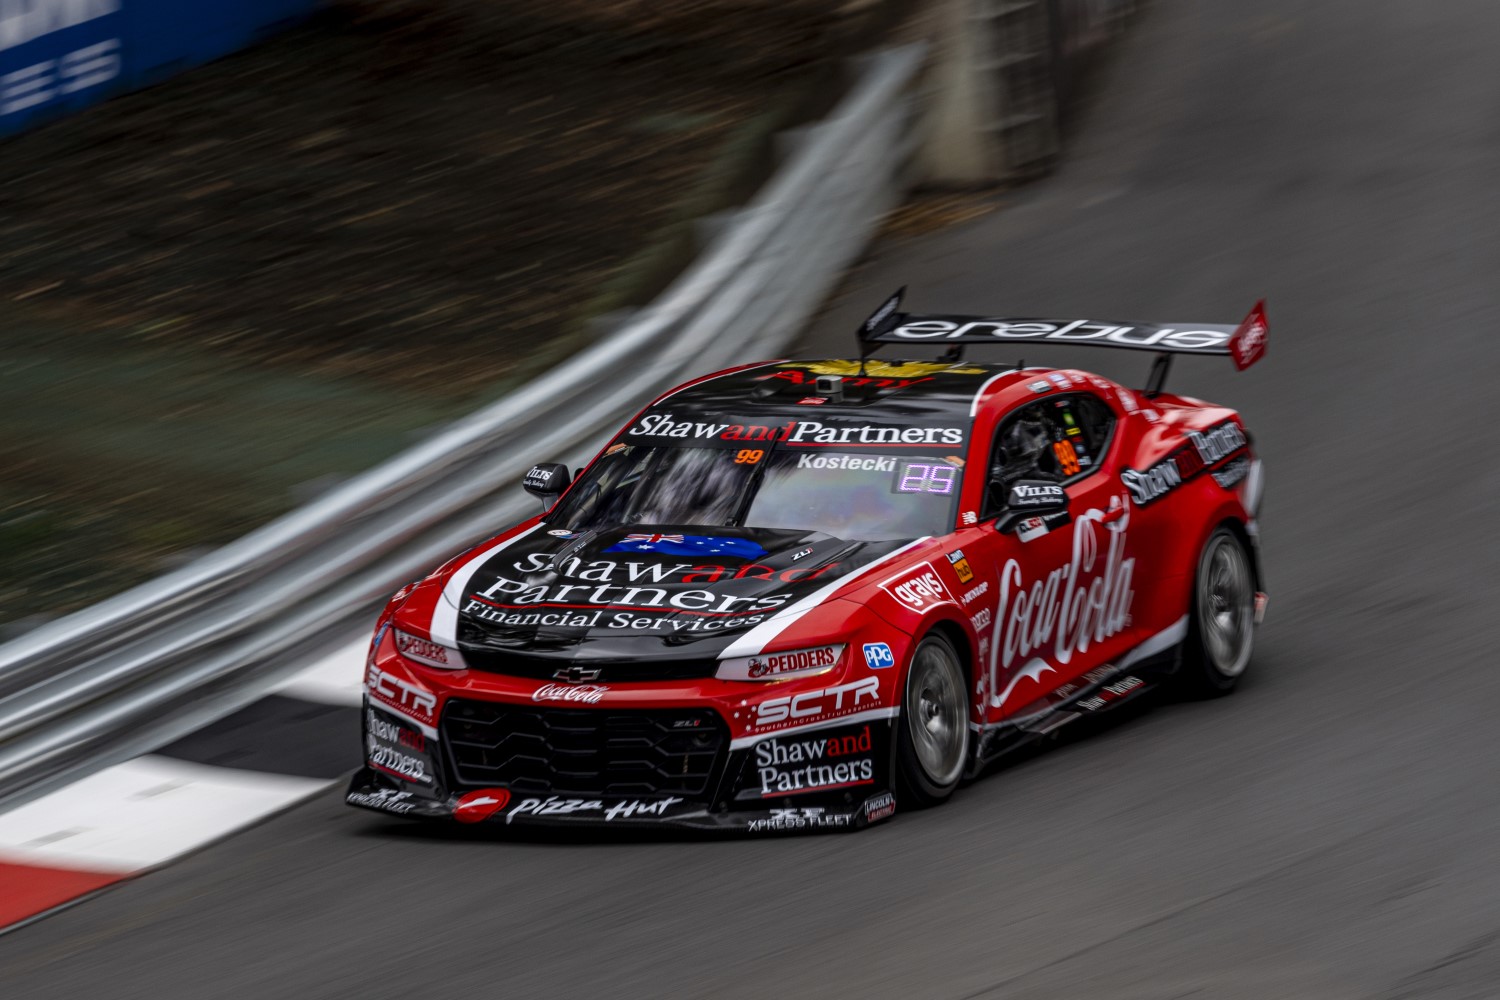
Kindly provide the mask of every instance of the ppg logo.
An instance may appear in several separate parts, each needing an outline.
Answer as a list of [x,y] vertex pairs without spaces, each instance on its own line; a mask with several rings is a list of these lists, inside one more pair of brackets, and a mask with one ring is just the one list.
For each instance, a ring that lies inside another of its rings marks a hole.
[[887,668],[894,666],[894,656],[890,646],[883,643],[868,643],[863,645],[863,653],[868,667],[873,670]]

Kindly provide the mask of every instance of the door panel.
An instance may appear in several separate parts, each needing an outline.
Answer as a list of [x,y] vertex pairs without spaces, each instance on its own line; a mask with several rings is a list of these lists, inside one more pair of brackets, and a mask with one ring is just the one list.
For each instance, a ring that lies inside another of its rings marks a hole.
[[[987,521],[979,555],[995,568],[994,614],[986,632],[988,648],[981,663],[986,722],[1022,714],[1054,689],[1119,656],[1134,644],[1131,615],[1138,581],[1136,548],[1132,542],[1132,522],[1141,512],[1130,507],[1128,495],[1106,465],[1099,465],[1105,442],[1093,441],[1077,450],[1092,459],[1081,473],[1053,448],[1072,439],[1084,446],[1072,417],[1054,398],[1022,408],[1001,427],[991,467],[1001,475],[1021,467],[1031,476],[1050,473],[1067,489],[1070,502],[1067,523],[1033,524],[1012,532],[996,532],[994,520]],[[1045,449],[1039,462],[1005,449],[1005,440],[1017,441],[1025,436],[1024,448]],[[1013,423],[1023,433],[1007,437],[1005,426]],[[1052,419],[1054,412],[1069,416]]]

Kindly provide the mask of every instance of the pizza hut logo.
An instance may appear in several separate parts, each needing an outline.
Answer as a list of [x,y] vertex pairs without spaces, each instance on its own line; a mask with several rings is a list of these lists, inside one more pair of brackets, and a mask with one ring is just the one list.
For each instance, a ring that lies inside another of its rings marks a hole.
[[933,607],[943,603],[957,603],[930,562],[924,562],[914,569],[881,582],[880,587],[901,604],[914,612],[923,613]]
[[453,817],[458,822],[470,824],[477,823],[489,818],[506,807],[511,797],[509,790],[501,788],[490,788],[467,793],[462,796],[454,806]]

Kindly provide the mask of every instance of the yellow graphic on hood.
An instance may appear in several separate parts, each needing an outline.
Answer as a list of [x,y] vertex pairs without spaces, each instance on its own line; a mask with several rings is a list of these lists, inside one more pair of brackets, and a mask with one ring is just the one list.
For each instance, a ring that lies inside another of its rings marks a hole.
[[[989,369],[978,367],[965,367],[939,362],[905,362],[897,363],[871,359],[864,363],[864,374],[869,377],[906,378],[931,375],[936,373],[967,374],[983,374]],[[784,369],[803,369],[818,375],[860,376],[860,362],[850,360],[828,360],[830,361],[789,363],[778,366]]]

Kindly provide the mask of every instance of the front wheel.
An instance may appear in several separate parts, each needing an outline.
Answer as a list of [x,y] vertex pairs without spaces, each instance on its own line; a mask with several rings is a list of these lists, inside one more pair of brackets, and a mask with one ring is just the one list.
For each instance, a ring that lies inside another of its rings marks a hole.
[[949,798],[961,780],[967,760],[969,743],[967,674],[949,640],[936,633],[927,635],[914,651],[908,672],[898,728],[897,753],[897,777],[899,801],[921,807],[936,805]]
[[1250,563],[1243,544],[1229,528],[1221,526],[1210,536],[1200,555],[1196,574],[1181,676],[1182,686],[1195,695],[1212,697],[1230,693],[1249,664],[1253,646],[1255,588]]

